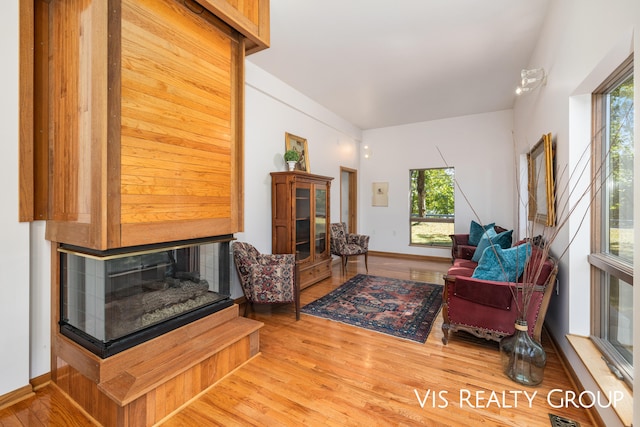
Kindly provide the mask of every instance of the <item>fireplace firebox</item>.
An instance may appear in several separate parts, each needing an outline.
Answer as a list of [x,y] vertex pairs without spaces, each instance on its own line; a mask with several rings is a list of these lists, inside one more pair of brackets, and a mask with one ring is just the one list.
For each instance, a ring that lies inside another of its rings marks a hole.
[[106,358],[234,304],[230,296],[230,277],[231,263],[230,246],[231,236],[222,236],[217,238],[105,251],[98,251],[66,245],[60,246],[60,326],[61,333],[101,358]]

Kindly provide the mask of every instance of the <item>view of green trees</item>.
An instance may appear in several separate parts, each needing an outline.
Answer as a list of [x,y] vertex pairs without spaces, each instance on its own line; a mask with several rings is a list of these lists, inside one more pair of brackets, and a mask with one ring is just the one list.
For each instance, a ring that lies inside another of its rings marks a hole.
[[633,181],[634,143],[633,139],[634,127],[634,102],[633,98],[634,88],[633,76],[630,77],[609,94],[610,121],[608,125],[610,141],[608,163],[608,169],[606,174],[609,184],[605,185],[609,200],[609,236],[608,241],[610,253],[631,260],[633,256]]
[[432,245],[446,245],[450,244],[449,234],[453,234],[455,205],[454,192],[454,168],[435,168],[433,169],[416,169],[410,170],[410,204],[411,244]]
[[[602,250],[617,258],[624,264],[633,265],[633,243],[634,237],[633,218],[634,108],[634,82],[632,72],[626,79],[606,95],[605,103],[606,132],[603,136],[602,153],[605,159],[602,187],[603,191],[603,204],[605,208],[603,226],[605,233]],[[606,313],[602,319],[602,329],[605,333],[600,332],[600,338],[604,338],[628,364],[630,368],[621,365],[624,370],[633,368],[633,304],[633,285],[611,274],[606,273],[606,279],[603,288],[607,296],[601,303],[601,313]]]

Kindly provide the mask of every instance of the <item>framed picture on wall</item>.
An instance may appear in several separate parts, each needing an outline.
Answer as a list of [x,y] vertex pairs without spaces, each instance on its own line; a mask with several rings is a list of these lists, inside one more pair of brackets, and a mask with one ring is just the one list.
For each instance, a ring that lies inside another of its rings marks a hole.
[[295,170],[306,172],[310,172],[309,163],[309,157],[307,141],[306,139],[289,133],[285,133],[285,151],[292,150],[297,151],[299,155],[299,159],[295,166]]
[[388,206],[388,182],[374,182],[372,185],[372,190],[373,194],[372,199],[372,206],[380,206],[384,207]]
[[555,198],[554,189],[555,187],[553,170],[554,166],[552,137],[551,132],[543,136],[527,155],[528,167],[528,185],[529,199],[528,197],[529,208],[528,219],[549,226],[555,226]]

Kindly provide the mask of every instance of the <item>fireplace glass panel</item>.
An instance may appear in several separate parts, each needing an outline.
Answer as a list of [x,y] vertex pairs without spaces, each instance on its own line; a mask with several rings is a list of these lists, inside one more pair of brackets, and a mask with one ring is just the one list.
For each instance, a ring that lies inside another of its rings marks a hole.
[[[105,357],[161,334],[171,329],[167,324],[176,319],[180,319],[174,328],[231,305],[230,292],[230,259],[228,241],[155,249],[123,254],[100,256],[60,248],[61,274],[61,323],[63,333],[79,342],[93,352]],[[110,350],[113,344],[117,350]]]

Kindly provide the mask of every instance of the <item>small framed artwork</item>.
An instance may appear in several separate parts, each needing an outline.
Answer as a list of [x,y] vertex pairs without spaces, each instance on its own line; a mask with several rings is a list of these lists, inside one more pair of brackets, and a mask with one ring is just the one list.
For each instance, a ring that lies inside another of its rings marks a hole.
[[309,163],[309,158],[307,140],[298,136],[289,133],[285,133],[285,151],[292,150],[297,151],[299,155],[299,159],[296,164],[295,170],[306,172],[310,172]]
[[384,207],[388,206],[388,182],[374,182],[372,185],[372,193],[373,191],[372,200],[372,206],[380,206]]

